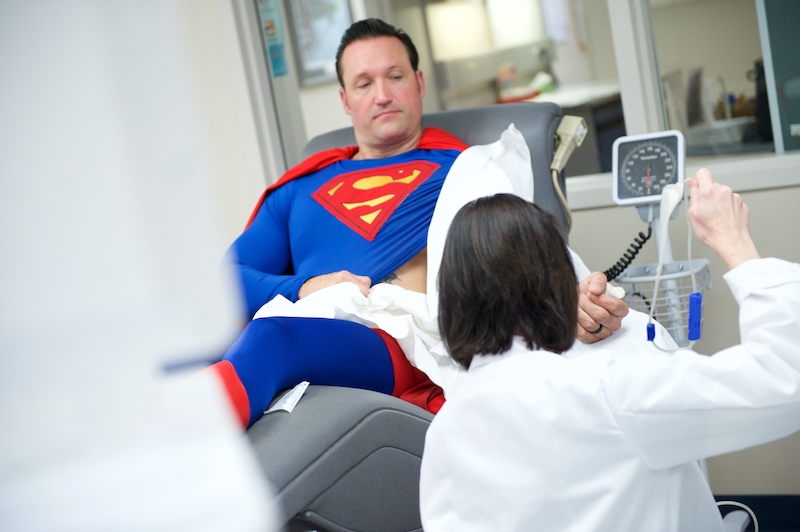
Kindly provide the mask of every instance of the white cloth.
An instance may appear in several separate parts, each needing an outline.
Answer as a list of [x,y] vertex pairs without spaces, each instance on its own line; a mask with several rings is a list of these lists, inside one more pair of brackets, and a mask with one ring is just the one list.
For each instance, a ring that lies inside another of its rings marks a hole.
[[720,531],[725,530],[708,485],[696,460],[780,438],[800,429],[800,265],[772,259],[747,261],[724,276],[740,306],[741,344],[707,357],[684,349],[668,356],[655,350],[644,341],[646,316],[632,311],[618,334],[591,346],[579,345],[565,356],[527,349],[520,341],[502,355],[478,356],[428,429],[422,465],[420,494],[422,523],[426,532],[565,530],[590,531]]
[[[438,294],[436,283],[445,239],[452,219],[462,206],[476,198],[502,193],[513,193],[531,202],[534,198],[533,179],[529,150],[523,136],[511,124],[496,143],[468,148],[456,159],[442,187],[428,232],[427,295],[382,283],[372,286],[369,296],[364,296],[353,283],[343,283],[325,288],[293,303],[282,296],[278,296],[260,308],[253,319],[277,316],[318,317],[344,319],[379,328],[395,338],[409,361],[442,388],[446,398],[458,380],[465,372],[447,353],[438,331]],[[588,276],[590,271],[573,251],[572,255],[578,281]]]

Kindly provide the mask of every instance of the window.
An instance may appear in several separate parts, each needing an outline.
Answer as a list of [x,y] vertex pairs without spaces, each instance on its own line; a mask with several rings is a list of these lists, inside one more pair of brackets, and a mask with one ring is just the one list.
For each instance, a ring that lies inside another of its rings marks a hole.
[[[667,17],[671,9],[705,9],[716,4],[720,9],[731,8],[736,4],[749,4],[751,14],[763,8],[782,8],[787,11],[777,16],[782,22],[765,31],[759,26],[759,41],[763,44],[765,38],[771,41],[789,38],[797,39],[800,25],[800,3],[793,0],[654,0],[652,7],[649,0],[606,0],[609,16],[627,134],[635,134],[662,131],[672,127],[668,115],[672,112],[666,102],[659,63],[658,34],[663,34],[664,25],[669,32],[670,24],[662,25],[658,17]],[[776,140],[776,151],[725,153],[710,153],[688,157],[686,172],[690,176],[703,166],[711,169],[716,178],[731,186],[738,192],[800,185],[800,150],[785,143],[783,154]],[[614,205],[610,195],[610,177],[606,174],[568,180],[568,195],[571,207],[577,210]],[[786,85],[800,94],[794,81],[800,74],[796,69],[800,66],[791,54],[800,44],[787,41],[787,45],[777,50],[783,60],[774,62],[788,66],[787,71],[778,75],[779,96],[786,93]],[[796,95],[782,100],[773,97],[769,102],[771,107],[776,106],[786,116],[781,116],[780,121],[784,137],[796,140],[800,137],[790,137],[792,124],[800,123],[800,106]],[[787,26],[791,35],[771,35],[776,26]],[[768,67],[769,54],[764,51],[765,77],[768,83],[771,73]],[[755,81],[745,78],[743,89],[752,86],[755,93]],[[746,59],[748,65],[755,66],[755,58],[751,51]],[[668,74],[674,69],[668,62],[663,74]],[[686,54],[699,54],[695,48]],[[775,110],[771,110],[771,116],[777,116]],[[752,19],[746,26],[752,28]],[[777,49],[773,43],[770,52]]]
[[756,8],[754,0],[650,0],[655,47],[661,80],[668,127],[682,131],[686,137],[687,157],[723,155],[774,151],[773,139]]

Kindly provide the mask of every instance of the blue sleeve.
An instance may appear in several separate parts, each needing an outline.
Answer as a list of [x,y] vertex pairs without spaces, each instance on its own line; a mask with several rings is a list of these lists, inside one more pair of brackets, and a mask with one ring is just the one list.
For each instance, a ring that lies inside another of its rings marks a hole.
[[268,195],[252,223],[227,251],[228,260],[232,261],[239,275],[245,298],[248,315],[252,317],[261,306],[279,294],[292,301],[297,301],[299,288],[310,277],[306,276],[294,276],[293,271],[288,225],[288,216],[289,202],[284,187]]

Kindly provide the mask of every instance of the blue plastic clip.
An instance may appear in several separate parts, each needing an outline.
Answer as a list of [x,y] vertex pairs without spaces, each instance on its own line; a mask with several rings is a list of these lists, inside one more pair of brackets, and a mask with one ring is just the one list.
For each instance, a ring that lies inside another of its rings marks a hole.
[[653,323],[648,323],[647,326],[647,341],[651,342],[654,341],[655,335],[655,327]]
[[688,339],[691,341],[695,341],[700,339],[701,333],[702,309],[702,294],[699,292],[694,292],[690,294],[689,301],[688,324]]

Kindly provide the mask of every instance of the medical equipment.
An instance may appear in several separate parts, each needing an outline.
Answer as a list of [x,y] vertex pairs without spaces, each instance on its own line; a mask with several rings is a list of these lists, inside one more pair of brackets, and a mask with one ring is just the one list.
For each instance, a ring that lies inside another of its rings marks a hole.
[[[627,292],[625,300],[631,308],[649,314],[648,340],[653,341],[654,332],[653,318],[661,323],[680,347],[690,346],[700,338],[702,298],[702,292],[711,286],[709,264],[706,259],[691,260],[691,227],[689,231],[688,261],[674,261],[669,243],[668,224],[677,214],[677,207],[683,199],[684,183],[685,140],[681,133],[675,130],[650,134],[620,137],[613,144],[613,199],[619,205],[636,205],[642,220],[648,223],[648,234],[641,232],[617,263],[604,272],[608,280],[615,279]],[[654,231],[658,253],[658,263],[639,266],[630,266],[633,260]]]
[[572,222],[572,217],[570,209],[561,187],[560,180],[564,177],[560,175],[563,169],[572,153],[576,148],[581,146],[588,132],[588,127],[585,121],[582,117],[572,116],[567,115],[563,118],[556,131],[556,136],[557,140],[556,149],[550,167],[552,174],[553,185],[556,193],[567,214],[567,231],[571,230]]

